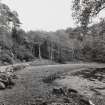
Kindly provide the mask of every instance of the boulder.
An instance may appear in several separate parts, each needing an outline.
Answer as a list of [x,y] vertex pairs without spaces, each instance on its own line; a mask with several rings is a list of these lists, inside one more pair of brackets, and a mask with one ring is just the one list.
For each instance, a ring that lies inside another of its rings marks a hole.
[[56,95],[65,95],[65,90],[63,88],[59,88],[55,87],[57,88],[53,88],[52,93]]
[[68,89],[68,93],[72,93],[70,94],[74,93],[78,93],[78,91],[74,89],[70,88]]
[[10,85],[14,85],[14,83],[11,77],[9,76],[5,73],[0,73],[0,82],[4,83],[6,87]]

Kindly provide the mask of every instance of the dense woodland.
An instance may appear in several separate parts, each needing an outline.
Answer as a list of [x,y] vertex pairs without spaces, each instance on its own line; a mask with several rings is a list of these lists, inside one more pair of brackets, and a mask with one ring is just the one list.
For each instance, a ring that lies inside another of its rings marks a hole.
[[79,27],[74,28],[70,28],[63,30],[58,30],[55,32],[36,31],[30,30],[32,31],[25,32],[25,30],[21,29],[21,23],[18,16],[17,12],[13,11],[10,10],[8,6],[2,3],[0,3],[0,29],[0,65],[17,63],[18,62],[25,62],[32,61],[38,58],[39,59],[48,59],[57,62],[61,63],[72,62],[77,62],[81,61],[90,62],[98,62],[102,63],[105,62],[105,21],[103,18],[99,23],[89,26],[85,35],[85,41],[83,38],[83,27],[77,26]]

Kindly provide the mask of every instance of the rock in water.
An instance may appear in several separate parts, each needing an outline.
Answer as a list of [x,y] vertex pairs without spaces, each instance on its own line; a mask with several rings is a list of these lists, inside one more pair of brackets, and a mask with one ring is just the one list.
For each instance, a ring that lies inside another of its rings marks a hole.
[[6,87],[4,83],[0,82],[0,90],[7,88]]
[[70,88],[68,89],[68,93],[78,93],[78,91],[74,89]]

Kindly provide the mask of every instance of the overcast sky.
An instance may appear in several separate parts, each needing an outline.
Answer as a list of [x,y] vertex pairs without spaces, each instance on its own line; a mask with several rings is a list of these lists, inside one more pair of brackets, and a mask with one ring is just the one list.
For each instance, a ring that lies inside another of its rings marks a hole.
[[71,16],[71,1],[73,0],[1,0],[4,1],[12,10],[16,10],[18,12],[19,16],[20,19],[23,24],[22,27],[27,30],[42,30],[53,31],[59,29],[64,29],[68,27],[72,27],[73,25],[73,20]]
[[[13,10],[16,10],[18,12],[19,16],[20,19],[22,23],[22,27],[26,30],[39,30],[54,31],[58,29],[65,29],[69,27],[71,27],[75,25],[71,15],[72,13],[71,9],[72,1],[73,0],[1,0],[4,2]],[[98,18],[103,17],[105,17],[105,11],[100,13],[101,15],[98,16]],[[98,20],[96,17],[95,23],[100,20]]]

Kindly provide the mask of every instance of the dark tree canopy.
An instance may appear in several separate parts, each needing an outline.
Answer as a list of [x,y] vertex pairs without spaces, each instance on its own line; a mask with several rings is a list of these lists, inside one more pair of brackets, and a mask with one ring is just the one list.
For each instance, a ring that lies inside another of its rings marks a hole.
[[90,22],[91,18],[95,16],[102,10],[105,8],[105,0],[73,0],[73,7],[72,5],[73,13],[73,17],[76,21],[76,22],[80,24],[85,31],[87,27]]

